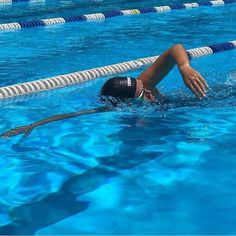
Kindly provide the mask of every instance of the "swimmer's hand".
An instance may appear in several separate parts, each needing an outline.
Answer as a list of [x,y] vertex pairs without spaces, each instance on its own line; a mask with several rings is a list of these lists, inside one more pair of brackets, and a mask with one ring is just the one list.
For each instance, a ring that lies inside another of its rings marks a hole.
[[1,138],[5,138],[15,136],[19,134],[24,134],[24,137],[28,136],[31,132],[33,128],[32,125],[25,125],[27,126],[22,126],[14,128],[0,135]]
[[33,123],[29,125],[17,127],[10,130],[0,135],[1,138],[11,137],[20,134],[24,134],[24,137],[28,136],[31,133],[32,129],[40,126],[46,124],[57,121],[63,120],[65,119],[83,115],[87,115],[92,114],[106,112],[110,111],[110,108],[105,106],[104,107],[100,107],[88,110],[79,111],[65,114],[55,115],[39,121]]
[[195,94],[195,96],[201,99],[206,96],[206,89],[209,87],[207,83],[201,75],[188,64],[185,64],[179,68],[179,70],[186,86]]

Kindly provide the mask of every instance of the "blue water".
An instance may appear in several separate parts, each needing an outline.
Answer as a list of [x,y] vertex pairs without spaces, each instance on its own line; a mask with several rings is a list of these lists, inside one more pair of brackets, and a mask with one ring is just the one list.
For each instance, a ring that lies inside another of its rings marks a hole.
[[[85,116],[54,123],[37,128],[26,139],[20,136],[0,140],[1,159],[0,164],[0,177],[1,181],[0,196],[0,234],[78,234],[235,234],[235,207],[236,183],[235,138],[236,68],[235,64],[236,52],[230,51],[191,61],[192,65],[203,75],[210,85],[207,98],[203,101],[196,100],[183,84],[177,68],[158,86],[167,101],[160,106],[153,106],[146,104],[137,104],[131,107],[120,107],[115,111],[103,114]],[[174,43],[182,43],[187,49],[235,40],[236,30],[236,3],[221,7],[174,11],[162,14],[149,14],[115,18],[98,22],[71,23],[48,27],[41,27],[8,32],[0,32],[1,51],[0,58],[0,85],[2,86],[110,64],[159,54]],[[28,124],[52,115],[86,109],[101,106],[96,95],[106,78],[99,79],[67,88],[1,101],[1,119],[0,128],[1,132],[14,127]],[[57,1],[38,6],[37,4],[19,3],[3,8],[0,15],[1,22],[9,22],[54,16],[75,15],[100,11],[113,8],[119,9],[146,6],[148,3],[137,1],[118,1],[113,5],[110,1],[66,2]],[[153,1],[148,6],[166,5],[181,2],[177,1],[167,3]],[[78,8],[68,9],[64,6],[77,4]],[[56,9],[53,14],[47,13],[45,9]],[[136,77],[141,70],[128,74]]]

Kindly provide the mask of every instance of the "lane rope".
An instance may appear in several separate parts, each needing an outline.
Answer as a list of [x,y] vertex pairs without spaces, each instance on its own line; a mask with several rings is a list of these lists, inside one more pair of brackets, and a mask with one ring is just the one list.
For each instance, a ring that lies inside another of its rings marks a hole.
[[[117,74],[138,69],[144,66],[152,64],[159,56],[154,56],[150,57],[147,57],[111,65],[105,66],[77,72],[61,75],[56,76],[44,79],[37,80],[29,82],[21,83],[3,87],[0,88],[0,99],[8,98],[43,91],[50,90],[67,86],[81,83],[101,77],[114,75]],[[198,58],[204,56],[221,52],[232,50],[236,48],[236,40],[232,41],[209,46],[196,48],[187,50],[188,55],[190,59]]]
[[9,5],[15,3],[24,2],[37,3],[40,2],[38,3],[43,2],[46,0],[0,0],[0,5]]
[[[188,3],[177,5],[163,6],[148,8],[137,9],[123,10],[119,11],[119,10],[101,13],[89,14],[82,15],[76,16],[70,16],[53,18],[45,19],[32,20],[28,21],[16,22],[0,24],[0,31],[13,30],[19,30],[23,28],[30,28],[34,27],[54,25],[58,24],[62,24],[70,22],[79,22],[86,21],[103,20],[114,17],[121,16],[133,15],[151,13],[156,13],[167,12],[173,10],[188,9],[206,6],[221,6],[227,4],[235,3],[236,0],[216,0],[212,1],[199,3]],[[0,0],[0,1],[11,1],[9,0]]]

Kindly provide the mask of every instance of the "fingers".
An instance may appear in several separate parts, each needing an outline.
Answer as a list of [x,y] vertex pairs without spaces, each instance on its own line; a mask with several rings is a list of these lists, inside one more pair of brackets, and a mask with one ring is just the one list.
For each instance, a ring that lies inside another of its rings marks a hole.
[[201,98],[205,96],[206,94],[206,89],[210,87],[208,86],[207,82],[204,79],[197,71],[190,67],[187,67],[183,70],[181,70],[181,74],[185,83],[194,94],[199,98]]
[[206,90],[203,83],[196,77],[194,76],[189,82],[188,84],[187,82],[187,85],[190,89],[195,95],[196,96],[199,98],[201,98],[206,96]]
[[199,74],[198,73],[198,77],[200,81],[204,84],[205,88],[209,88],[209,86],[203,77]]
[[205,92],[203,88],[202,89],[203,86],[202,85],[200,86],[197,81],[193,81],[193,84],[194,88],[198,95],[198,97],[204,97],[205,96]]
[[196,90],[192,84],[189,84],[188,86],[193,93],[194,93],[196,97],[201,98],[201,96]]
[[10,137],[15,135],[15,129],[11,129],[13,130],[10,130],[2,134],[1,133],[1,137]]
[[[191,86],[189,86],[193,93],[199,98],[205,97],[206,95],[206,90],[209,86],[208,85],[201,75],[197,73],[198,74],[194,74],[189,81],[190,81]],[[194,87],[194,92],[193,90]]]
[[14,136],[15,135],[9,132],[7,132],[0,135],[1,138],[5,138]]
[[11,130],[10,130],[0,135],[0,137],[7,138],[5,137],[10,137],[14,136],[18,134],[17,130],[18,131],[19,130],[13,129]]
[[199,80],[197,80],[193,82],[196,83],[196,87],[197,86],[199,90],[203,97],[204,96],[206,95],[206,88],[205,88],[203,83]]
[[19,134],[25,133],[29,134],[30,133],[32,129],[31,128],[27,126],[23,126],[23,127],[14,128],[10,130],[9,130],[6,132],[0,135],[0,137],[4,138],[9,137],[15,136]]

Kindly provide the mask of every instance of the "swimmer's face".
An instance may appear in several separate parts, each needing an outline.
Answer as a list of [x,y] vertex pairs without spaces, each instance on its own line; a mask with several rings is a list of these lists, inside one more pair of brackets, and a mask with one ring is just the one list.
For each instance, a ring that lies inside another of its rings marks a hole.
[[155,99],[155,98],[150,90],[149,90],[145,88],[144,87],[142,81],[138,79],[136,85],[135,98],[137,99],[141,99],[145,101],[154,101]]

